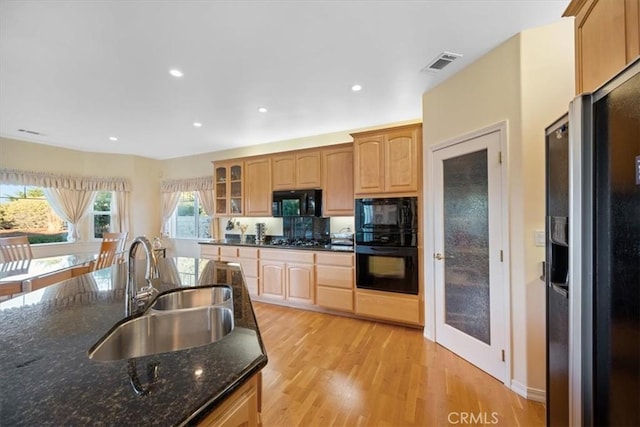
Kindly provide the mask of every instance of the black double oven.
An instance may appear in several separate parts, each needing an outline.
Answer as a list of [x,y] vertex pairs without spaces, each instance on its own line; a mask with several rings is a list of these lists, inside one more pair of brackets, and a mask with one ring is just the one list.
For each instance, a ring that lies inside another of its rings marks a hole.
[[417,295],[419,290],[418,267],[418,228],[417,197],[401,197],[399,198],[368,198],[356,199],[355,210],[355,226],[356,284],[357,288]]

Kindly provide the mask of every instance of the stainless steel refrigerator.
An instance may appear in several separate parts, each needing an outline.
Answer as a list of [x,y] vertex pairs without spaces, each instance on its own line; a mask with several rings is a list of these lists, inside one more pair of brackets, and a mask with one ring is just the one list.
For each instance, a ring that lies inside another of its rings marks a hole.
[[[568,377],[569,425],[597,425],[640,426],[640,57],[608,82],[592,93],[577,96],[569,106],[569,141],[568,284],[567,289],[569,317],[568,344]],[[553,388],[549,396],[552,409],[555,402]]]
[[547,400],[546,410],[548,426],[569,426],[569,254],[569,131],[568,115],[564,115],[546,129],[546,256],[544,277],[546,286],[546,322],[547,388],[546,392]]

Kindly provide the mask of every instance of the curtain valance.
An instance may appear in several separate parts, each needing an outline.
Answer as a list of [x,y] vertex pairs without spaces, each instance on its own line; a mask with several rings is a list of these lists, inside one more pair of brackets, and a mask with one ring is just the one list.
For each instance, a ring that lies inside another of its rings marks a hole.
[[185,192],[190,191],[212,191],[214,188],[213,176],[207,176],[203,177],[184,179],[166,180],[161,182],[161,192],[164,193]]
[[111,177],[74,176],[42,172],[27,171],[1,168],[0,171],[0,182],[16,185],[36,186],[50,188],[92,191],[108,191],[127,192],[131,191],[131,186],[129,180],[125,178]]

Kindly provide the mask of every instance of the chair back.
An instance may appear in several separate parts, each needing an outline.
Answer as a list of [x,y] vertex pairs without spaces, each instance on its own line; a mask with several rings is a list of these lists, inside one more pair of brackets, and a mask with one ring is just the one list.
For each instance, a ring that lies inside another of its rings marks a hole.
[[27,236],[14,237],[0,238],[0,252],[2,255],[4,263],[32,259],[33,255],[31,249]]
[[110,233],[106,232],[103,235],[103,242],[116,241],[118,242],[117,257],[116,261],[120,262],[124,262],[125,258],[126,258],[124,253],[125,249],[126,240],[129,232],[122,232],[118,233],[114,232]]
[[112,266],[115,263],[117,255],[119,245],[118,241],[102,241],[100,251],[93,265],[92,271],[94,271]]

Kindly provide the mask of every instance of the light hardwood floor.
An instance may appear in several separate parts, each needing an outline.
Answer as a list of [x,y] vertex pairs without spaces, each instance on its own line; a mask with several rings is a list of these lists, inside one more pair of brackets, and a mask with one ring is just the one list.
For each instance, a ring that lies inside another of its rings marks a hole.
[[269,360],[263,372],[262,418],[264,427],[297,426],[417,426],[477,425],[544,426],[544,405],[523,399],[496,380],[444,348],[424,338],[421,330],[277,306],[255,302],[254,306]]

